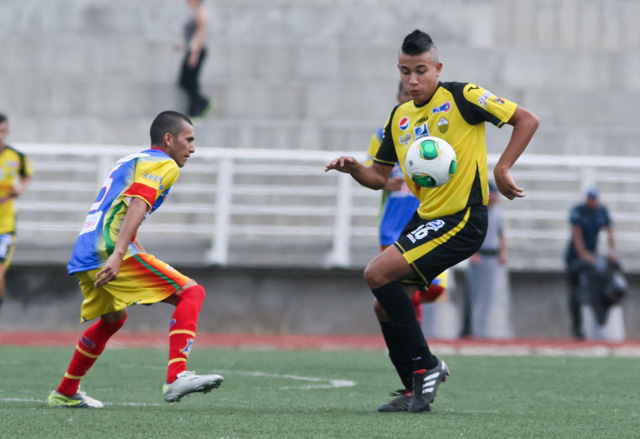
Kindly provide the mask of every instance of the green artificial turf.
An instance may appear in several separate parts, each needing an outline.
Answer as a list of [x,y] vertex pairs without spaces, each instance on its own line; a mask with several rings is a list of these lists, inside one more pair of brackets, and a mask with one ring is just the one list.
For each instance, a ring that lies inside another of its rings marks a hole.
[[441,386],[431,414],[383,414],[376,411],[378,405],[388,400],[387,393],[398,388],[400,383],[384,353],[360,351],[253,351],[222,349],[194,349],[187,367],[199,373],[221,373],[225,378],[223,386],[207,395],[196,394],[185,397],[179,404],[169,405],[160,397],[167,361],[167,352],[155,349],[107,349],[83,382],[82,389],[106,404],[103,410],[51,409],[44,404],[48,395],[57,385],[68,364],[73,348],[24,348],[0,346],[0,369],[3,373],[0,388],[0,438],[234,438],[581,438],[634,438],[640,436],[640,359],[612,357],[598,358],[519,356],[515,357],[443,356],[453,375]]

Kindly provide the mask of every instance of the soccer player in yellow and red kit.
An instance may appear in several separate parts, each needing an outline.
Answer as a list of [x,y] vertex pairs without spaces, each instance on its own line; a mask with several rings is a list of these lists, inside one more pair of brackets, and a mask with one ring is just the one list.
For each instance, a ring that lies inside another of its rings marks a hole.
[[[397,352],[410,362],[412,374],[412,390],[380,407],[378,411],[405,411],[416,413],[430,410],[440,384],[449,374],[447,364],[431,352],[419,325],[410,298],[415,292],[415,285],[403,287],[403,282],[414,282],[428,285],[440,273],[475,253],[483,242],[487,229],[488,186],[485,133],[485,121],[500,127],[508,123],[514,127],[509,142],[494,169],[494,178],[500,192],[509,199],[524,197],[524,190],[517,185],[508,172],[528,144],[538,126],[538,119],[533,113],[474,84],[439,81],[442,66],[434,43],[428,34],[417,29],[405,37],[398,55],[398,67],[403,85],[414,99],[393,108],[386,125],[382,143],[372,166],[364,166],[352,157],[340,157],[327,164],[326,171],[334,169],[349,174],[362,185],[375,189],[384,187],[396,163],[400,162],[407,185],[420,201],[418,209],[396,242],[368,264],[364,274],[366,282],[389,318],[392,330],[385,339],[389,350]],[[438,188],[424,188],[415,186],[404,170],[404,161],[409,144],[424,136],[438,136],[453,146],[458,160],[458,167],[450,182]]]
[[151,148],[123,158],[116,163],[92,205],[76,242],[68,268],[69,273],[78,277],[84,298],[81,309],[81,322],[99,318],[80,338],[70,364],[58,388],[51,393],[48,399],[48,406],[76,408],[102,408],[104,404],[79,391],[80,381],[103,351],[109,338],[122,327],[127,317],[126,307],[135,304],[151,304],[163,301],[176,306],[169,327],[169,358],[167,378],[163,389],[164,399],[168,402],[179,402],[182,397],[193,392],[207,393],[221,384],[224,379],[219,375],[198,375],[186,370],[186,363],[194,341],[198,317],[205,295],[204,288],[165,263],[146,253],[136,238],[137,231],[145,217],[160,207],[179,175],[179,170],[195,150],[193,125],[187,117],[177,112],[165,111],[156,117],[150,128]]
[[0,307],[5,293],[5,276],[10,264],[16,240],[16,212],[14,200],[24,192],[30,182],[32,173],[32,167],[28,159],[24,154],[10,146],[5,144],[5,140],[9,133],[8,124],[8,119],[4,114],[0,114]]

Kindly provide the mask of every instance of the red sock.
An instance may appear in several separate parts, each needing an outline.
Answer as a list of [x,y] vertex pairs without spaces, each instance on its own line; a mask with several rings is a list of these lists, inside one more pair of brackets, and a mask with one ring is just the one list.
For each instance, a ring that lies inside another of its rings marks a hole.
[[190,353],[196,333],[197,322],[201,307],[205,297],[205,291],[203,287],[199,285],[195,285],[185,290],[178,295],[176,309],[173,314],[170,324],[169,345],[169,363],[166,383],[172,383],[177,379],[177,375],[186,370],[186,362]]
[[116,322],[108,323],[101,318],[84,332],[80,339],[64,377],[57,389],[57,391],[67,396],[73,396],[78,390],[81,378],[85,375],[103,351],[110,337],[118,331],[123,325],[127,317],[127,316]]

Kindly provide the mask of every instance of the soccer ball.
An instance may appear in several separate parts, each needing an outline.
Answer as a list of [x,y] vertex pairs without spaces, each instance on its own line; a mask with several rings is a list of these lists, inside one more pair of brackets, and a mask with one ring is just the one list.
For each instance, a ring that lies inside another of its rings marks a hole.
[[417,185],[427,188],[433,188],[442,186],[449,181],[456,171],[457,163],[457,156],[452,146],[444,140],[436,137],[421,137],[415,141],[408,149],[405,159],[405,169],[407,174]]

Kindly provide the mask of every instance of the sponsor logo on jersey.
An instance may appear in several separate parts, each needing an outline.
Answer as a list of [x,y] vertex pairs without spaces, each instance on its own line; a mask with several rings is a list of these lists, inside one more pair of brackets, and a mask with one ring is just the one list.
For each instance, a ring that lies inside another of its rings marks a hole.
[[161,182],[162,178],[163,177],[154,175],[148,173],[144,173],[142,177],[150,180],[155,181]]
[[102,210],[97,212],[91,213],[86,217],[83,227],[80,233],[80,235],[94,231],[97,227],[103,214]]
[[432,114],[435,114],[441,112],[449,112],[451,109],[451,103],[452,102],[448,101],[443,104],[437,107],[432,110]]
[[177,322],[176,319],[171,319],[169,325],[171,327],[173,327],[176,323]]
[[416,141],[419,138],[429,136],[429,130],[427,125],[425,122],[425,124],[418,126],[414,128],[414,135]]
[[488,104],[488,101],[493,95],[494,94],[487,90],[478,98],[478,103],[482,106],[486,108]]
[[92,342],[87,336],[83,335],[82,334],[80,341],[85,347],[89,348],[93,348],[95,347],[95,343]]
[[429,117],[424,117],[420,119],[415,123],[416,126],[421,124],[425,122],[427,122],[428,118]]
[[497,103],[504,106],[505,102],[502,98],[497,97],[493,100]]
[[446,118],[442,117],[438,122],[437,125],[438,131],[443,134],[446,134],[449,128],[449,122]]
[[428,236],[429,231],[437,231],[445,225],[445,221],[438,219],[429,222],[425,224],[422,224],[416,229],[407,235],[407,238],[413,243],[414,243]]
[[402,117],[399,122],[399,128],[404,131],[408,129],[410,125],[410,121],[409,117],[405,117]]

